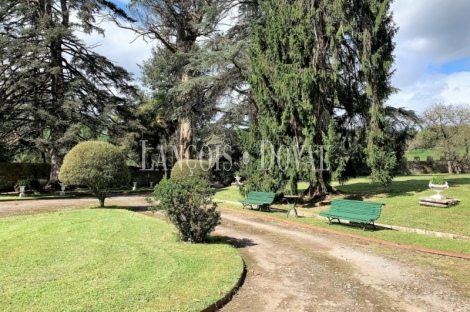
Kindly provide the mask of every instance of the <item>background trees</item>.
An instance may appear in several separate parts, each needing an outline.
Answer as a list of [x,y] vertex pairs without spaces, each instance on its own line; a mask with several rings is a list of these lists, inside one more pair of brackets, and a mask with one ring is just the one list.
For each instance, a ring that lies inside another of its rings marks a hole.
[[467,106],[459,106],[439,104],[433,104],[426,109],[420,116],[422,123],[422,129],[414,140],[410,144],[410,149],[423,148],[430,148],[434,150],[436,154],[443,155],[448,162],[448,172],[460,173],[462,170],[462,162],[469,159],[470,143],[470,108]]
[[65,153],[79,141],[92,138],[102,134],[110,135],[124,129],[122,121],[132,115],[131,106],[136,90],[130,85],[131,76],[126,70],[113,64],[110,60],[94,52],[92,46],[88,46],[76,36],[77,30],[88,34],[94,31],[102,33],[97,16],[115,15],[127,18],[126,14],[112,3],[107,1],[84,0],[79,2],[64,0],[26,1],[22,0],[8,1],[1,0],[0,5],[0,23],[2,60],[0,76],[0,115],[8,121],[2,123],[2,132],[28,142],[36,149],[50,156],[51,165],[50,184],[58,182],[58,173]]

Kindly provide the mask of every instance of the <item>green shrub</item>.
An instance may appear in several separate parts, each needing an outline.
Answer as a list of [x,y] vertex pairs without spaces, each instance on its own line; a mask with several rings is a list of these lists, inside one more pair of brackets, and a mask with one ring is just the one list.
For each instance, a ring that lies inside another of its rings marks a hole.
[[86,185],[90,190],[100,201],[100,207],[104,207],[104,202],[111,188],[125,185],[130,182],[130,173],[123,155],[118,148],[106,142],[98,141],[88,141],[77,144],[65,157],[63,164],[60,170],[59,179],[63,184],[72,185]]
[[40,183],[38,179],[31,178],[29,179],[21,179],[17,181],[17,186],[26,186],[27,189],[35,191],[40,191],[42,188]]
[[208,181],[211,180],[212,170],[208,161],[204,160],[198,160],[193,159],[189,160],[184,160],[176,162],[173,166],[171,173],[171,178],[176,179],[183,180],[191,177],[204,179]]
[[445,178],[442,176],[433,176],[431,180],[431,183],[436,185],[445,184]]
[[192,177],[184,180],[174,179],[164,179],[155,187],[153,195],[156,201],[160,201],[158,205],[150,208],[150,210],[163,210],[169,219],[178,229],[181,240],[193,243],[202,242],[208,234],[214,230],[216,226],[220,224],[220,212],[216,211],[217,204],[211,201],[214,191],[204,179]]

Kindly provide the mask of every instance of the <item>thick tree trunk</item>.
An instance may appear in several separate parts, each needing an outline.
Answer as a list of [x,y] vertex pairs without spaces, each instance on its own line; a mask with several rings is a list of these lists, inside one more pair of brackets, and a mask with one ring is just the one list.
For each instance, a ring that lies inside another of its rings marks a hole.
[[180,147],[179,154],[182,160],[183,159],[190,159],[190,150],[189,148],[192,143],[193,137],[192,127],[191,120],[188,118],[184,118],[180,121],[179,138],[179,149]]
[[451,174],[453,173],[452,166],[452,161],[450,160],[448,160],[448,173]]
[[55,189],[60,189],[59,180],[59,172],[61,165],[62,167],[63,160],[63,156],[59,155],[55,149],[51,149],[49,153],[51,157],[51,166],[49,182],[47,183],[46,188]]
[[330,185],[326,183],[324,175],[326,173],[323,171],[317,171],[316,174],[317,181],[313,184],[310,184],[306,191],[305,191],[303,195],[311,198],[316,197],[318,197],[322,199],[327,197],[326,196],[334,189]]
[[[179,154],[182,160],[183,159],[190,159],[190,152],[189,148],[192,143],[193,137],[191,120],[187,117],[185,117],[180,120],[179,137]],[[183,83],[187,82],[189,78],[187,74],[185,72],[182,76],[182,81]]]

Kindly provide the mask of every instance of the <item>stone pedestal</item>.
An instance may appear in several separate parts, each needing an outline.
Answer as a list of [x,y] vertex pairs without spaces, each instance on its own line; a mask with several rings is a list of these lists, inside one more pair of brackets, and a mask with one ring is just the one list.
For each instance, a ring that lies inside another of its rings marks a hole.
[[460,201],[461,200],[450,198],[444,198],[442,199],[430,197],[420,197],[419,200],[419,204],[425,206],[439,207],[446,208],[457,205]]

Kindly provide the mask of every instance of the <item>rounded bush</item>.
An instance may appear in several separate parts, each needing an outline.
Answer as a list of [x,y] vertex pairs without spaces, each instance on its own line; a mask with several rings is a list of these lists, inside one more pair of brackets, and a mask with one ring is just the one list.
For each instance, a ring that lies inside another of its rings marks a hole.
[[212,168],[207,160],[200,160],[192,159],[188,160],[177,161],[173,166],[170,177],[173,179],[184,180],[190,178],[200,178],[210,182],[212,174]]
[[63,164],[60,170],[59,177],[60,181],[64,184],[71,185],[85,185],[89,187],[91,191],[100,201],[100,206],[103,207],[105,198],[109,192],[110,188],[123,186],[130,182],[130,173],[125,160],[124,156],[119,149],[110,143],[99,141],[86,141],[78,144],[65,156]]
[[186,242],[197,243],[203,242],[207,235],[214,230],[216,226],[220,224],[221,217],[220,212],[216,210],[217,206],[212,200],[212,196],[214,195],[214,191],[205,179],[191,177],[183,180],[175,179],[164,179],[160,181],[155,188],[153,193],[154,199],[160,203],[148,209],[151,210],[163,210],[169,219],[175,226],[178,229],[181,240]]

